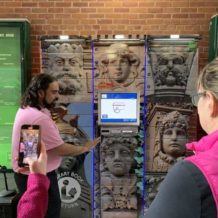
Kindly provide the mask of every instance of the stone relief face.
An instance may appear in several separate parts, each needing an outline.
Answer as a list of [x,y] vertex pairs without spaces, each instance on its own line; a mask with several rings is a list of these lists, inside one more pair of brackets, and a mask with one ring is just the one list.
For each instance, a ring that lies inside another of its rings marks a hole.
[[141,83],[144,78],[142,74],[144,65],[141,63],[140,57],[132,50],[131,50],[127,44],[121,43],[114,43],[107,47],[103,48],[96,48],[95,62],[96,66],[95,77],[96,85],[96,89],[99,90],[111,89],[112,90],[119,90],[123,88],[127,91],[128,90],[138,90],[142,86]]
[[162,138],[162,148],[164,153],[169,155],[175,158],[179,157],[184,155],[186,150],[185,145],[187,141],[187,135],[184,129],[182,129],[177,127],[173,127],[164,130]]
[[131,68],[129,61],[127,57],[123,57],[117,56],[116,57],[110,60],[109,59],[108,68],[109,78],[112,80],[114,80],[119,83],[121,83],[125,81],[129,76]]
[[61,171],[71,171],[74,167],[77,161],[77,159],[75,157],[71,156],[66,156],[68,157],[64,157],[62,160],[58,170]]
[[60,86],[60,94],[65,95],[73,95],[80,91],[82,87],[81,88],[81,83],[80,79],[81,71],[82,70],[78,61],[73,55],[65,54],[60,54],[52,60],[51,69],[52,74],[58,79]]
[[154,144],[154,149],[152,161],[152,171],[157,172],[167,172],[169,168],[175,164],[179,159],[183,159],[186,154],[186,149],[185,144],[187,143],[188,139],[187,128],[188,130],[188,120],[187,122],[188,117],[184,115],[177,111],[172,111],[172,112],[164,114],[159,118],[156,124],[156,134]]
[[156,64],[155,61],[151,64],[155,65],[155,73],[154,71],[155,79],[155,84],[158,86],[164,85],[169,86],[176,86],[174,85],[181,86],[185,86],[187,82],[188,76],[188,68],[186,62],[187,55],[184,53],[157,53],[156,56]]
[[132,165],[133,158],[131,155],[130,149],[126,146],[121,144],[114,144],[114,145],[109,147],[109,148],[106,152],[105,158],[105,162],[106,166],[111,173],[116,176],[123,176],[129,173],[130,170]]
[[188,52],[173,52],[167,51],[167,49],[162,47],[163,51],[162,52],[158,51],[155,51],[150,53],[151,58],[151,62],[153,70],[154,78],[154,82],[156,86],[170,86],[168,87],[177,86],[186,86],[188,78],[189,72],[189,65],[191,65],[191,63],[187,63],[188,61]]
[[187,132],[188,124],[186,118],[186,117],[177,111],[173,111],[163,116],[162,122],[159,124],[160,128],[160,149],[163,153],[172,157],[175,158],[179,157],[184,155],[186,150],[185,145],[187,142],[187,135],[186,130]]
[[60,45],[51,45],[48,49],[48,67],[49,73],[50,73],[55,77],[57,78],[60,86],[60,94],[63,95],[75,95],[80,92],[83,88],[83,86],[84,78],[82,77],[83,71],[82,47],[78,45],[72,45],[68,43],[64,43]]

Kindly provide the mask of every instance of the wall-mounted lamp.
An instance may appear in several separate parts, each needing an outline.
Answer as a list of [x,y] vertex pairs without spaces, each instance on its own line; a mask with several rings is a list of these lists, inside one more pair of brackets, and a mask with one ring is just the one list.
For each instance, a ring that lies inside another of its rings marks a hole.
[[68,40],[69,38],[69,36],[67,35],[60,35],[59,38],[61,40]]
[[115,39],[124,39],[126,37],[123,35],[115,35]]
[[170,38],[173,39],[179,39],[180,37],[180,35],[174,35],[176,34],[172,35],[174,34],[170,35]]

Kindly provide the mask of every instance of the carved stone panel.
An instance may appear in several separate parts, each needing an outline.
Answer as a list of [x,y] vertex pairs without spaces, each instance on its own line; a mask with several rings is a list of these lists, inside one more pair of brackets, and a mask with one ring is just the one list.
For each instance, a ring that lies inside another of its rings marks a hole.
[[[113,91],[119,91],[126,92],[135,91],[140,91],[141,96],[145,95],[144,94],[144,61],[145,57],[144,48],[144,42],[136,41],[136,43],[122,42],[98,42],[98,41],[94,43],[94,57],[95,71],[94,75],[95,87],[95,91],[96,97],[98,92],[104,90]],[[143,102],[143,97],[141,99]]]
[[137,189],[136,182],[137,184],[137,178],[133,170],[135,165],[134,156],[135,150],[137,146],[137,140],[133,137],[124,137],[119,136],[115,137],[104,137],[101,144],[100,157],[100,165],[101,177],[100,181],[101,197],[101,202],[102,218],[107,218],[111,217],[122,218],[126,217],[133,218],[137,218],[137,197],[136,193]]
[[155,197],[159,189],[159,187],[161,183],[164,179],[166,175],[166,173],[146,173],[145,178],[145,190],[146,188],[145,195],[145,213],[146,215],[146,210],[148,209]]
[[170,40],[162,40],[148,41],[148,51],[146,55],[147,62],[146,65],[146,96],[154,95],[155,98],[159,99],[163,97],[167,97],[171,96],[183,98],[186,95],[190,96],[195,91],[193,86],[195,81],[197,77],[198,67],[198,58],[197,41],[189,39],[189,41],[175,40],[176,41]]
[[60,96],[59,101],[60,103],[81,102],[87,102],[91,101],[92,97],[91,92],[92,86],[91,88],[92,80],[91,82],[92,74],[92,61],[91,44],[87,45],[84,40],[77,41],[76,39],[63,41],[63,40],[52,39],[48,40],[44,39],[42,42],[42,56],[43,72],[51,74],[56,78],[57,78],[60,86]]
[[174,108],[159,106],[161,105],[156,105],[150,113],[150,115],[148,118],[149,122],[149,126],[147,128],[146,135],[147,161],[146,165],[146,169],[150,172],[167,172],[169,168],[173,166],[178,160],[182,159],[186,156],[186,152],[185,145],[188,141],[188,129],[189,117],[192,111],[185,109]]

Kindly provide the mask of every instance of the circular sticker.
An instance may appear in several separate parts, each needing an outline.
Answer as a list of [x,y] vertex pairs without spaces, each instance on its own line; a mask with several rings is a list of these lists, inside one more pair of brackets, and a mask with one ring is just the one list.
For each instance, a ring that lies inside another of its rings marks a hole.
[[78,181],[75,179],[71,177],[63,177],[58,180],[59,189],[62,203],[63,202],[66,203],[72,203],[78,199],[81,193],[81,187]]

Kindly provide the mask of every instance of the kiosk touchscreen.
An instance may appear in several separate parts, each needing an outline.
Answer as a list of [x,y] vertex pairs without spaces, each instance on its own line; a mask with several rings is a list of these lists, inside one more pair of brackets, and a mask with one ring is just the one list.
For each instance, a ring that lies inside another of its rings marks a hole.
[[139,116],[140,108],[140,94],[137,92],[100,92],[98,98],[98,124],[102,126],[139,126],[140,120]]

